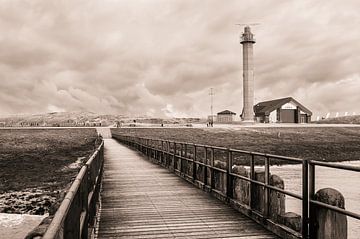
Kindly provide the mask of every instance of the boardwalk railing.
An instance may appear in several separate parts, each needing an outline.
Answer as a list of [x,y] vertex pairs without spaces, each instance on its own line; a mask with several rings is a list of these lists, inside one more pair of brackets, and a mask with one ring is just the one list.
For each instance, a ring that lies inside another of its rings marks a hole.
[[55,214],[53,219],[42,239],[67,239],[88,238],[89,232],[94,229],[96,210],[100,192],[101,179],[103,170],[104,152],[104,143],[103,140],[101,144],[96,150],[79,172],[66,195],[59,208]]
[[[360,214],[315,200],[315,166],[329,167],[341,170],[360,172],[360,167],[346,166],[330,163],[281,156],[213,146],[146,138],[142,138],[117,134],[113,134],[113,138],[140,151],[157,163],[172,170],[180,176],[209,192],[259,223],[282,238],[319,238],[319,222],[319,218],[317,218],[316,209],[321,208],[360,220]],[[271,160],[302,164],[302,193],[298,194],[285,190],[283,183],[277,184],[278,177],[270,173]],[[288,224],[284,218],[285,208],[285,195],[292,197],[302,201],[302,214],[297,217],[298,221],[295,226],[291,227],[293,217]],[[262,173],[255,170],[255,165],[263,165],[264,169]],[[238,195],[238,189],[242,189],[241,193],[247,195]],[[247,163],[247,168],[238,165]],[[344,226],[347,231],[346,222]]]

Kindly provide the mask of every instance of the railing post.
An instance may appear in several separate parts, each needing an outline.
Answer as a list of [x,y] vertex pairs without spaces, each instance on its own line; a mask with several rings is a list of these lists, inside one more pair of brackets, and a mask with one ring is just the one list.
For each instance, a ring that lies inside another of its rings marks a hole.
[[182,143],[179,145],[181,145],[180,150],[180,158],[179,156],[180,161],[179,165],[180,177],[182,173],[182,164],[183,160],[182,162],[183,152],[183,147],[184,147]]
[[[251,154],[250,165],[250,179],[253,180],[255,179],[255,163],[254,156],[255,155]],[[250,209],[253,209],[253,199],[254,187],[254,183],[250,182],[249,187],[249,205]]]
[[166,148],[167,146],[166,152],[166,156],[165,158],[166,162],[165,164],[168,169],[169,165],[170,153],[170,142],[168,141],[166,141],[166,146],[167,144]]
[[150,140],[151,144],[151,158],[154,159],[155,159],[155,155],[154,144],[154,140],[152,139]]
[[165,163],[164,157],[165,159],[164,154],[164,142],[165,141],[161,140],[161,164],[164,165]]
[[[89,184],[88,179],[88,173],[89,169],[88,165],[85,164],[84,166],[86,167],[86,172],[84,178],[82,179],[83,181],[81,185],[81,192],[80,192],[82,204],[82,211],[86,212],[85,213],[85,217],[83,226],[81,229],[81,238],[86,239],[88,238],[88,229],[89,215],[93,215],[92,214],[93,212],[90,214],[88,204],[88,188],[90,188],[88,184]],[[100,151],[98,151],[98,159],[100,159]]]
[[193,161],[192,166],[192,179],[194,183],[196,180],[196,160],[197,150],[197,146],[194,144],[193,143],[194,149]]
[[156,146],[157,158],[158,163],[161,165],[161,155],[160,144],[161,140],[157,140],[156,142]]
[[[205,145],[204,149],[205,147],[205,153],[204,166],[205,164],[204,169],[204,186],[208,185],[207,184],[207,171],[208,167],[206,166],[208,166],[207,162],[208,154],[208,149]],[[212,170],[211,168],[210,170]]]
[[188,156],[187,148],[187,144],[184,144],[184,157],[187,158],[183,161],[184,165],[183,169],[184,173],[183,171],[185,178],[186,178],[188,167],[189,169],[188,164],[189,164],[188,160],[185,160],[188,158],[187,154]]
[[154,139],[153,144],[154,158],[157,163],[159,163],[158,156],[158,144],[157,146],[158,142],[159,141],[155,140]]
[[162,156],[161,158],[162,154],[161,148],[160,144],[161,140],[157,140],[157,145],[156,149],[157,153],[157,158],[160,165],[162,164]]
[[232,163],[233,165],[232,158],[232,151],[229,149],[227,149],[227,175],[226,179],[227,181],[226,194],[229,201],[233,196],[233,182],[231,174],[232,172]]
[[184,157],[187,158],[187,144],[184,144]]
[[213,169],[214,165],[215,156],[214,155],[214,148],[211,148],[211,152],[210,165],[211,166],[210,169],[210,185],[211,189],[215,188],[215,175],[214,175],[215,173]]
[[[264,218],[268,218],[269,214],[269,188],[265,187],[264,190],[264,215],[263,213]],[[268,156],[266,156],[265,161],[265,175],[264,182],[267,187],[269,185],[270,173],[270,160]]]
[[173,144],[173,157],[172,164],[174,173],[176,171],[175,164],[176,166],[175,160],[176,162],[176,155],[177,145],[175,141]]
[[309,220],[309,200],[308,175],[308,160],[303,160],[302,167],[302,195],[303,199],[302,204],[302,237],[304,238],[308,238],[309,236],[308,232],[309,232],[308,224]]
[[[314,199],[315,193],[315,165],[310,162],[308,164],[308,184],[309,186],[308,191],[309,199]],[[309,226],[309,233],[308,231],[309,238],[315,238],[316,232],[316,223],[315,208],[309,201],[309,222],[308,220]]]

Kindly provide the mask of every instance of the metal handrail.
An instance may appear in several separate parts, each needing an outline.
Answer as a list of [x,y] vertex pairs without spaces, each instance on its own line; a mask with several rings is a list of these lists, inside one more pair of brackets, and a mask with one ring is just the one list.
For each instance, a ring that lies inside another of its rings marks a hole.
[[[320,166],[351,171],[360,172],[360,167],[356,166],[351,166],[305,159],[249,151],[222,147],[182,142],[157,139],[153,138],[139,137],[113,134],[113,138],[119,138],[129,145],[139,149],[146,148],[146,151],[154,154],[165,154],[172,157],[177,160],[180,160],[180,169],[176,168],[174,159],[174,171],[178,172],[185,177],[188,176],[195,180],[194,175],[188,175],[181,170],[182,161],[185,160],[194,164],[192,165],[201,165],[205,167],[204,174],[204,178],[207,178],[207,169],[210,169],[210,173],[213,174],[213,170],[223,173],[227,173],[228,177],[237,178],[250,182],[250,187],[253,184],[263,187],[265,192],[264,200],[266,205],[268,203],[270,190],[272,190],[287,195],[302,201],[302,238],[310,238],[309,229],[315,225],[311,225],[312,220],[309,210],[310,206],[314,205],[326,208],[360,220],[360,215],[356,213],[314,200],[315,190],[315,166]],[[278,159],[302,164],[302,182],[303,186],[301,195],[270,185],[269,179],[270,175],[270,163],[271,159]],[[246,177],[232,172],[233,160],[232,153],[239,153],[251,156],[250,161],[250,176]],[[263,157],[265,161],[265,182],[261,182],[255,179],[254,175],[255,170],[254,156]],[[219,150],[227,153],[227,169],[218,168],[214,166],[214,150]],[[193,147],[195,153],[199,148],[204,148],[204,155],[203,162],[198,161],[196,154],[191,158],[187,156],[188,152],[185,150],[189,148]],[[226,195],[229,199],[234,200],[229,189]],[[265,207],[265,214],[261,215],[264,219],[268,219],[267,210]],[[207,180],[203,180],[205,185],[210,186],[211,190],[214,190],[214,185],[207,185]],[[252,209],[251,200],[248,206],[253,213],[258,213]],[[210,163],[208,163],[208,152],[211,151]],[[181,149],[178,149],[178,145],[181,145]]]
[[325,162],[310,160],[309,162],[310,164],[316,166],[314,165],[321,166],[331,168],[340,169],[349,171],[360,172],[360,166],[344,165],[339,164],[335,163]]
[[80,170],[57,211],[54,216],[42,239],[55,239],[88,238],[88,226],[92,224],[94,219],[97,201],[100,190],[101,177],[103,169],[103,162],[104,158],[103,156],[104,142],[102,141],[99,147],[95,151],[86,163]]

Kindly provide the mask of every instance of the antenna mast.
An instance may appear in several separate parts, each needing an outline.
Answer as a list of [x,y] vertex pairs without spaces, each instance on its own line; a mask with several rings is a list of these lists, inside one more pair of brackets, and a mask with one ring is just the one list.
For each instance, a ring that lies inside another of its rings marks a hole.
[[215,95],[214,90],[213,88],[210,88],[210,92],[209,93],[211,101],[210,109],[211,111],[211,122],[212,124],[214,120],[213,117],[213,96]]

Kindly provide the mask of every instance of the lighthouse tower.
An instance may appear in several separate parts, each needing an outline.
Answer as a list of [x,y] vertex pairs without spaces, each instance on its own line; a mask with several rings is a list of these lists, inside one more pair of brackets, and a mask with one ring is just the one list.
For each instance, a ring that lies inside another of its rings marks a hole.
[[242,34],[240,42],[243,46],[243,101],[242,122],[254,123],[254,112],[253,108],[254,104],[254,75],[253,52],[253,45],[255,42],[254,36],[251,32],[249,25],[244,28],[244,33]]

